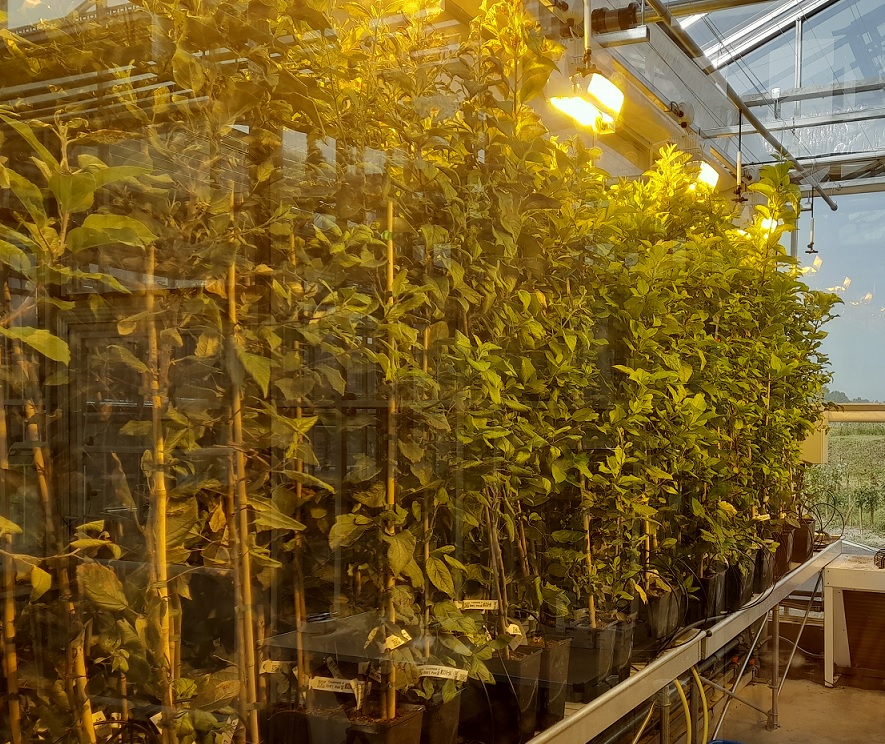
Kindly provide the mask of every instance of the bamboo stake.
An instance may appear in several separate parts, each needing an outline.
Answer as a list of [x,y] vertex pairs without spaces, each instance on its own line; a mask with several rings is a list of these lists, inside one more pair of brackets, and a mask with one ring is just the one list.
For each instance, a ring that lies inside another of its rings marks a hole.
[[[396,478],[397,444],[396,438],[397,424],[397,403],[394,389],[391,390],[388,402],[387,419],[387,458],[386,505],[391,511],[394,507],[396,502]],[[394,223],[394,203],[389,199],[387,207],[387,272],[386,289],[388,307],[394,304],[393,290],[395,273],[395,255],[393,235]],[[384,701],[384,717],[391,720],[396,718],[397,703],[395,685],[395,669],[389,660],[385,676]],[[388,595],[387,600],[387,616],[390,623],[395,623],[396,617],[393,601],[393,593],[396,583],[395,576],[390,571],[386,582]],[[395,527],[391,521],[385,528],[389,535],[395,535]],[[395,348],[395,339],[391,338],[389,343]]]
[[[304,646],[304,630],[306,622],[306,607],[303,568],[303,538],[301,533],[295,533],[294,569],[295,577],[294,597],[296,628],[296,649],[297,659],[296,674],[297,688],[296,703],[307,707],[307,696],[305,690],[308,686],[307,673],[307,664]],[[303,485],[300,480],[296,480],[295,488],[298,511],[295,518],[300,521],[303,492]],[[290,260],[293,265],[293,269],[297,267],[297,257],[295,251],[295,237],[294,232],[290,237]],[[297,473],[304,473],[304,461],[299,452],[295,462],[295,469]],[[296,402],[296,420],[301,420],[303,416],[302,400],[299,396]],[[301,364],[301,342],[295,342],[295,353]],[[299,446],[301,442],[300,434],[298,438]]]
[[5,535],[2,541],[7,552],[3,559],[3,577],[4,597],[2,619],[3,641],[3,670],[7,688],[7,696],[8,720],[13,744],[22,744],[21,731],[21,712],[19,698],[18,666],[15,636],[15,583],[16,575],[14,559],[10,554],[12,550],[12,535]]
[[[239,539],[236,548],[239,552],[242,575],[241,590],[243,620],[245,665],[249,739],[254,744],[260,742],[257,703],[255,628],[254,610],[251,577],[251,557],[249,551],[248,492],[247,488],[243,430],[242,391],[239,384],[233,384],[231,390],[232,436],[235,486],[235,519],[237,523]],[[232,333],[238,324],[236,297],[236,266],[233,260],[228,270],[228,319]],[[231,335],[230,364],[234,363],[233,337]]]
[[[236,526],[235,511],[235,479],[234,460],[232,452],[228,459],[228,486],[224,498],[224,507],[227,526],[228,543],[231,547],[230,551],[233,563],[234,593],[238,607],[242,607],[242,570],[240,564],[240,554],[237,548],[239,544],[239,534]],[[237,702],[239,717],[243,725],[237,728],[236,735],[239,744],[245,744],[246,734],[245,726],[248,719],[248,707],[245,695],[237,695]],[[244,635],[243,613],[237,611],[235,617],[236,646],[238,658],[244,652],[245,643]],[[244,665],[237,664],[238,680],[242,691],[247,688]],[[232,426],[229,439],[233,441]],[[228,420],[232,420],[231,414]]]
[[[40,432],[38,415],[42,408],[40,401],[40,388],[32,363],[25,358],[20,342],[12,341],[13,355],[28,388],[24,397],[25,437],[30,444],[44,521],[44,529],[47,548],[50,552],[58,550],[58,531],[56,527],[51,486],[50,460]],[[66,691],[78,721],[81,739],[88,744],[96,744],[91,702],[85,694],[87,677],[83,644],[85,635],[80,632],[66,649],[66,670],[65,677]],[[58,572],[60,596],[65,610],[72,625],[76,622],[76,610],[72,598],[68,568],[63,562]],[[8,283],[4,283],[4,299],[8,308],[12,308],[12,298]]]
[[[484,506],[489,541],[490,557],[490,567],[493,571],[495,588],[499,604],[498,616],[499,620],[499,628],[502,634],[507,632],[508,601],[504,571],[503,559],[500,549],[500,544],[498,536],[498,524],[497,513],[493,518],[490,507]],[[504,648],[505,656],[509,659],[509,648]]]
[[588,595],[588,606],[590,618],[590,627],[596,630],[597,626],[595,595],[593,589],[593,569],[591,545],[590,534],[590,515],[585,513],[583,522],[584,526],[586,543],[586,558],[588,577],[590,584],[590,589]]
[[[7,689],[7,704],[12,744],[21,744],[21,713],[19,697],[17,650],[15,640],[15,587],[16,573],[14,561],[12,557],[12,535],[5,535],[3,541],[7,553],[3,558],[3,576],[4,598],[2,617],[3,645],[3,671]],[[8,436],[6,414],[5,386],[0,383],[0,468],[5,473],[9,471],[8,452]],[[10,514],[6,477],[0,483],[0,489],[4,514]]]
[[[425,492],[422,527],[424,543],[424,591],[423,595],[424,611],[424,657],[429,659],[431,651],[431,639],[429,633],[431,621],[431,604],[428,597],[431,585],[427,571],[430,558],[430,544],[431,530],[429,513],[433,503],[433,497],[429,492]],[[422,348],[422,370],[426,376],[429,372],[430,325],[428,321],[424,328]],[[425,260],[429,262],[430,258],[430,250],[428,250]]]
[[151,553],[155,577],[154,586],[160,606],[158,623],[159,647],[161,658],[160,679],[163,701],[162,731],[164,743],[171,744],[177,740],[174,728],[174,701],[172,683],[174,671],[174,652],[171,625],[172,605],[170,601],[167,548],[167,533],[168,491],[166,480],[166,450],[162,419],[166,401],[161,389],[160,374],[159,344],[155,313],[157,285],[155,281],[156,261],[156,247],[152,244],[149,249],[146,276],[145,308],[148,320],[148,364],[150,377],[153,466],[151,489],[151,516],[147,531],[152,534],[153,548]]

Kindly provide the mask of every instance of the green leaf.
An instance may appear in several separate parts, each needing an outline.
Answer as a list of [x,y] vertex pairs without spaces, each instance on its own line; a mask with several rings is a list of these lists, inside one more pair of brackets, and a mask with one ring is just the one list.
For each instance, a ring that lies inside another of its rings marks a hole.
[[148,368],[146,364],[140,360],[127,348],[119,345],[108,345],[109,359],[112,363],[122,363],[135,371],[143,374],[148,372]]
[[34,566],[30,574],[30,581],[32,588],[30,596],[30,602],[36,601],[51,588],[52,583],[50,574],[41,568]]
[[68,247],[74,253],[91,248],[106,245],[121,244],[136,247],[145,247],[158,239],[141,221],[129,216],[108,214],[89,214],[85,219],[82,226],[72,229],[68,235]]
[[453,577],[448,567],[443,560],[430,555],[426,565],[427,575],[432,584],[449,596],[454,596],[455,592]]
[[397,445],[400,452],[410,461],[414,463],[420,461],[424,455],[424,448],[410,440],[404,439],[399,439]]
[[91,174],[87,173],[70,174],[66,173],[55,173],[48,180],[48,187],[57,200],[60,211],[64,213],[74,213],[86,211],[91,208],[94,202],[94,193],[97,188],[96,178]]
[[0,536],[5,535],[13,535],[22,534],[22,530],[20,527],[4,517],[0,516]]
[[129,421],[121,427],[120,432],[122,435],[140,437],[149,436],[152,432],[153,425],[151,421]]
[[346,383],[344,378],[341,374],[339,370],[325,364],[318,364],[313,368],[325,378],[329,385],[340,395],[344,395],[346,388]]
[[399,575],[410,561],[414,559],[414,553],[416,545],[416,540],[413,534],[406,529],[392,536],[385,537],[388,543],[388,548],[387,555],[390,568],[392,572],[395,576]]
[[172,66],[174,79],[182,88],[191,89],[196,93],[200,92],[205,84],[206,78],[203,68],[199,61],[193,56],[180,47],[177,47],[172,59]]
[[330,548],[334,550],[344,546],[348,546],[354,543],[365,531],[367,527],[371,524],[371,520],[361,515],[350,513],[339,515],[329,533],[329,540]]
[[302,483],[304,485],[312,486],[329,492],[333,494],[335,493],[335,488],[328,483],[308,473],[289,470],[287,470],[285,475],[294,481]]
[[0,326],[0,334],[9,338],[22,341],[39,353],[48,358],[66,365],[70,364],[70,348],[65,341],[46,330],[25,326],[18,326],[7,328]]
[[56,170],[59,166],[59,162],[45,146],[41,143],[33,129],[33,125],[0,113],[0,119],[16,131],[21,137],[25,139],[34,150],[42,161],[53,166]]
[[22,273],[27,273],[31,268],[31,263],[30,259],[26,253],[8,241],[0,240],[0,262],[1,262],[15,271]]
[[272,502],[254,498],[249,502],[255,513],[254,521],[256,526],[260,529],[277,529],[290,530],[296,532],[303,531],[307,527],[290,516],[284,514],[276,508]]
[[268,395],[271,373],[271,363],[269,358],[244,351],[237,346],[237,357],[250,377],[258,384],[261,389],[264,396]]
[[83,563],[77,566],[77,578],[82,590],[89,601],[102,610],[113,611],[126,611],[129,606],[122,584],[115,574],[111,569],[96,563]]

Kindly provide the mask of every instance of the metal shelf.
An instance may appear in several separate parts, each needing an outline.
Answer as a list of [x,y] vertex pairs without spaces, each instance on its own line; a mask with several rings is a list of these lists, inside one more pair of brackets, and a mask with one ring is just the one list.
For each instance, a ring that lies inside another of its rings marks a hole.
[[843,552],[841,539],[814,555],[807,561],[787,574],[753,604],[745,609],[739,610],[705,631],[700,631],[691,639],[664,653],[644,668],[566,718],[532,738],[528,744],[545,744],[550,741],[559,744],[585,744],[591,740],[691,668],[720,649],[821,571]]

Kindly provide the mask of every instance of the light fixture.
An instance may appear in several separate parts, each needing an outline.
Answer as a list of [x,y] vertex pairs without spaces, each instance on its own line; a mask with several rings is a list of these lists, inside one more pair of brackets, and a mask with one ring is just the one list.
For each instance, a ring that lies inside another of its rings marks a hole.
[[615,122],[624,102],[624,93],[599,72],[594,72],[587,78],[582,79],[577,75],[571,79],[571,90],[562,95],[552,96],[548,99],[552,105],[583,126],[592,128],[598,132],[614,132]]
[[622,110],[625,98],[624,93],[592,64],[590,44],[592,10],[590,0],[584,0],[584,54],[580,65],[570,80],[571,90],[561,95],[550,96],[549,100],[552,105],[583,126],[593,128],[597,133],[614,132],[616,120]]
[[718,171],[705,161],[701,161],[699,172],[697,178],[697,182],[702,183],[712,189],[716,187],[720,176]]
[[809,242],[806,251],[807,254],[815,254],[818,252],[814,247],[814,232],[815,228],[814,207],[814,194],[812,191],[810,207],[810,225]]

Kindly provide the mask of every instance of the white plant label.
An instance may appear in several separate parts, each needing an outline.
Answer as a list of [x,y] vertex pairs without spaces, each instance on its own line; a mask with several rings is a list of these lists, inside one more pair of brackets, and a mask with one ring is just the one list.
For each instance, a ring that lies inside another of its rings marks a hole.
[[413,639],[411,636],[406,630],[401,630],[399,635],[391,635],[386,638],[384,648],[386,651],[390,651],[400,647]]
[[431,665],[422,665],[418,667],[419,677],[431,677],[443,679],[450,679],[459,682],[465,682],[468,678],[468,674],[467,670],[451,667]]
[[278,660],[263,660],[261,664],[260,671],[261,674],[274,673],[282,670],[286,666],[290,665],[292,662],[285,662]]
[[358,695],[357,688],[365,683],[357,680],[340,679],[320,677],[311,677],[309,684],[310,690],[316,690],[340,693]]
[[104,712],[100,711],[92,713],[93,724],[100,724],[105,723],[107,719]]
[[510,623],[507,627],[506,631],[509,635],[513,635],[518,637],[523,635],[522,630],[518,624],[514,623]]
[[491,611],[495,611],[499,609],[499,604],[498,600],[472,599],[474,600],[464,600],[455,604],[464,610],[478,610],[482,612]]
[[151,716],[149,720],[157,727],[159,731],[161,728],[163,714],[161,711]]

